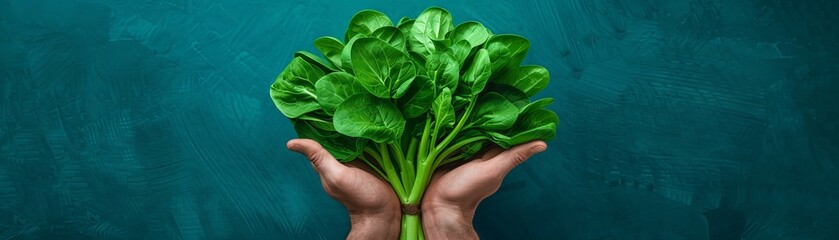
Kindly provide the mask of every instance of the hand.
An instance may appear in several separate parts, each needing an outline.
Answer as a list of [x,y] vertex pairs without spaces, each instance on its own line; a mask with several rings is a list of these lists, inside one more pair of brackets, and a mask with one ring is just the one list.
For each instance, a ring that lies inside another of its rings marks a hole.
[[309,160],[320,177],[322,185],[327,194],[341,203],[348,209],[352,227],[347,239],[394,239],[398,238],[400,231],[401,214],[400,201],[388,183],[380,177],[371,169],[363,163],[356,160],[345,165],[339,162],[317,142],[309,139],[293,139],[287,143],[288,149],[305,155]]
[[500,186],[505,175],[516,166],[525,161],[534,154],[544,151],[547,146],[544,141],[533,141],[505,150],[498,147],[491,148],[479,157],[454,168],[444,168],[435,170],[427,190],[422,200],[422,222],[424,233],[427,239],[479,239],[472,225],[472,220],[476,209],[480,201],[496,192]]

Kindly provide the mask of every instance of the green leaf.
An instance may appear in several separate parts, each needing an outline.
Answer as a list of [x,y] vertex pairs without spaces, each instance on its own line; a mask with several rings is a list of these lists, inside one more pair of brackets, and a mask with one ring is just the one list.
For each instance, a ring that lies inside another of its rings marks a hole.
[[385,41],[392,46],[401,51],[405,51],[406,47],[405,38],[400,30],[395,27],[389,26],[380,28],[372,33],[369,37],[375,37],[381,39]]
[[426,63],[426,71],[428,75],[435,83],[440,90],[445,87],[452,90],[456,89],[458,85],[460,67],[456,59],[446,52],[436,52],[431,55]]
[[295,118],[306,113],[319,109],[320,107],[317,103],[317,97],[315,93],[314,83],[323,76],[323,72],[305,61],[299,57],[295,57],[276,79],[270,88],[270,95],[275,105],[286,117]]
[[[474,129],[470,129],[462,132],[454,139],[454,143],[462,142],[468,139],[476,137],[486,136],[486,132],[481,130]],[[480,140],[467,144],[460,148],[461,152],[469,155],[473,155],[479,152],[485,145],[486,141]]]
[[433,45],[434,43],[434,48],[436,52],[444,51],[448,50],[452,43],[451,40],[447,39],[442,39],[444,40],[432,40]]
[[349,41],[348,42],[342,51],[341,58],[341,65],[343,70],[349,73],[353,73],[352,64],[351,50],[354,44],[357,40],[362,38],[366,38],[366,35],[360,34],[358,34]]
[[322,109],[320,109],[301,115],[296,119],[303,120],[307,120],[313,126],[323,130],[335,132],[336,131],[332,122],[332,116],[328,114]]
[[393,26],[392,22],[385,14],[378,11],[372,10],[362,10],[354,15],[350,21],[348,28],[345,35],[345,41],[349,42],[353,37],[360,34],[364,36],[370,36],[373,32],[382,27]]
[[544,108],[549,105],[553,103],[554,99],[552,98],[544,98],[532,102],[528,104],[524,107],[520,109],[520,115],[524,115],[530,113],[528,112],[532,111]]
[[315,55],[309,52],[305,51],[299,51],[294,54],[295,57],[299,57],[308,63],[318,68],[325,73],[328,73],[338,71],[338,69],[330,63]]
[[469,126],[487,130],[504,130],[512,127],[518,117],[519,109],[511,103],[503,96],[497,93],[491,92],[482,96],[478,100],[475,110],[470,117]]
[[335,127],[338,132],[351,137],[359,137],[369,139],[379,143],[389,143],[399,140],[404,131],[406,122],[398,108],[392,103],[386,99],[378,98],[370,94],[356,94],[340,104],[336,110],[333,120]]
[[479,46],[483,44],[487,41],[490,36],[489,32],[487,30],[481,23],[473,21],[467,21],[457,26],[452,32],[451,36],[452,42],[457,42],[463,40],[467,41],[470,45],[470,48],[474,48]]
[[363,85],[369,92],[378,97],[383,98],[399,98],[404,94],[417,74],[415,67],[409,56],[380,39],[376,38],[362,38],[355,41],[352,47],[351,54],[353,69],[355,73],[357,81]]
[[279,78],[285,79],[300,78],[310,81],[313,84],[324,75],[324,72],[320,69],[311,64],[300,57],[295,57],[280,74]]
[[468,56],[471,54],[472,47],[471,47],[469,42],[465,40],[460,40],[455,43],[450,49],[449,47],[448,53],[455,58],[458,64],[459,65],[463,65]]
[[521,109],[530,103],[529,98],[525,93],[518,89],[510,85],[504,84],[489,84],[484,92],[494,92],[499,94],[503,96],[514,105],[518,108]]
[[399,106],[405,118],[414,118],[423,115],[429,108],[435,99],[436,91],[436,86],[432,80],[424,76],[418,76],[413,82],[404,96],[398,100]]
[[529,41],[521,36],[506,34],[492,36],[487,41],[485,48],[489,52],[490,60],[492,63],[492,73],[494,74],[502,72],[504,70],[516,67],[522,62],[529,48]]
[[360,93],[367,93],[366,89],[358,82],[355,79],[353,75],[343,72],[335,72],[327,75],[322,78],[314,85],[317,92],[317,99],[319,104],[326,112],[331,114],[334,113],[338,105],[351,96]]
[[511,85],[521,90],[528,96],[532,96],[547,87],[550,78],[549,73],[544,67],[540,66],[531,65],[529,66],[524,66],[513,68],[491,79],[492,82]]
[[446,38],[446,34],[453,29],[452,16],[447,10],[437,7],[431,7],[422,12],[417,18],[413,24],[411,31],[413,35],[422,45],[421,53],[429,53],[436,49],[435,48],[433,40],[443,40]]
[[319,38],[314,41],[314,45],[331,63],[341,69],[341,54],[345,45],[339,40],[333,37],[324,36]]
[[426,64],[426,60],[425,56],[413,51],[408,51],[409,57],[416,63],[415,65],[418,69],[417,73],[426,72],[424,67]]
[[461,90],[461,89],[465,89],[467,88],[458,88],[458,89],[455,93],[455,95],[453,95],[452,104],[455,110],[459,110],[465,107],[471,100],[471,98],[462,94],[460,94]]
[[480,49],[475,55],[474,59],[472,63],[469,68],[463,76],[463,81],[468,87],[469,85],[470,95],[475,95],[483,90],[490,76],[491,72],[491,68],[492,64],[489,57],[488,51],[484,49]]
[[400,25],[408,21],[413,20],[407,17],[402,17],[399,21],[397,25]]
[[[397,27],[399,28],[406,40],[406,51],[410,54],[420,56],[425,60],[425,55],[429,55],[429,52],[421,42],[413,35],[412,30],[415,20],[411,19],[401,23]],[[424,60],[416,62],[418,63],[422,62],[424,66]],[[414,58],[414,56],[411,57]]]
[[449,88],[445,87],[440,93],[434,101],[431,108],[433,113],[435,117],[435,128],[437,129],[450,128],[454,126],[455,120],[455,112],[452,103],[452,93]]
[[275,82],[271,85],[270,92],[271,97],[276,107],[288,118],[296,118],[304,114],[321,108],[317,101],[314,86],[310,81],[295,76],[294,78],[287,80],[278,77]]
[[544,109],[538,109],[522,115],[519,118],[511,129],[504,134],[495,132],[487,132],[488,135],[493,142],[505,148],[509,148],[516,145],[536,140],[541,140],[548,141],[553,139],[556,134],[556,128],[558,124],[558,118],[555,112]]
[[346,136],[339,133],[320,129],[314,126],[313,122],[296,119],[292,119],[292,123],[296,132],[300,138],[312,139],[320,144],[332,155],[338,160],[342,162],[349,162],[358,157],[361,153],[366,140]]

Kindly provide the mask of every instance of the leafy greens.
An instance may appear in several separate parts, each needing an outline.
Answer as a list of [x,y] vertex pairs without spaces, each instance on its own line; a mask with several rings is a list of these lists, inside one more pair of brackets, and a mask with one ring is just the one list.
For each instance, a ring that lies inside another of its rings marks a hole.
[[[419,204],[432,173],[440,165],[469,158],[491,143],[507,148],[534,140],[550,140],[555,136],[558,119],[556,113],[545,108],[554,101],[548,98],[531,101],[532,96],[547,87],[550,78],[546,68],[533,65],[520,66],[529,48],[529,41],[521,36],[506,34],[494,34],[479,22],[469,21],[454,26],[451,14],[443,8],[431,7],[422,12],[416,19],[402,18],[396,26],[384,13],[373,10],[362,10],[351,19],[343,40],[327,36],[316,39],[313,44],[325,58],[303,51],[298,52],[270,87],[270,96],[279,110],[290,119],[300,137],[316,140],[342,163],[361,159],[388,181],[403,204]],[[417,215],[405,215],[403,219],[403,239],[415,239],[422,234]]]

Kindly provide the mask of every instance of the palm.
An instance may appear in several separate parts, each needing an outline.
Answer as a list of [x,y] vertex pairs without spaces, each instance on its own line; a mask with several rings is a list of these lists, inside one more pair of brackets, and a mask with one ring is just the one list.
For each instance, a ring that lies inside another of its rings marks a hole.
[[345,165],[340,163],[318,143],[309,139],[297,139],[289,142],[289,149],[302,153],[309,159],[320,177],[323,188],[329,195],[345,205],[351,213],[367,213],[399,212],[399,201],[395,193],[387,182],[381,178],[362,162],[354,161]]
[[[494,155],[474,159],[454,168],[450,167],[437,170],[433,176],[427,191],[426,196],[436,201],[441,201],[447,203],[461,203],[476,204],[482,199],[494,193],[500,185],[503,176],[499,176],[498,171],[494,170],[488,162]],[[487,153],[499,151],[497,150],[491,150]]]
[[322,180],[323,187],[330,196],[347,205],[348,209],[379,209],[398,208],[399,201],[396,195],[390,186],[386,181],[379,177],[368,167],[362,163],[355,161],[348,164],[341,174],[331,181]]
[[433,175],[423,200],[423,204],[433,204],[454,205],[474,209],[480,201],[496,192],[500,186],[505,175],[516,166],[524,161],[536,152],[540,152],[547,147],[543,141],[534,141],[506,150],[496,147],[489,149],[478,157],[459,166],[454,167],[450,166],[439,169]]

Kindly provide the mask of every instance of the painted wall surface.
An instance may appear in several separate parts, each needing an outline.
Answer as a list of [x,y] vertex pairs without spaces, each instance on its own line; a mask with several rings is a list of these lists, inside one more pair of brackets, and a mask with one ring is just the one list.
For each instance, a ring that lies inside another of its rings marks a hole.
[[270,100],[267,88],[297,50],[315,51],[311,41],[323,35],[342,36],[352,14],[367,7],[383,11],[394,19],[416,15],[432,4],[450,9],[457,22],[477,19],[496,33],[516,33],[531,39],[532,47],[525,63],[544,65],[551,71],[552,83],[536,97],[556,97],[553,108],[561,117],[558,137],[547,150],[511,172],[498,193],[481,203],[474,224],[483,239],[839,239],[839,57],[839,2],[828,0],[608,0],[452,1],[413,2],[393,1],[160,0],[156,1],[38,0],[0,0],[0,239],[340,239],[350,230],[346,210],[324,193],[310,164],[301,156],[285,150],[285,142],[297,135]]

